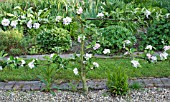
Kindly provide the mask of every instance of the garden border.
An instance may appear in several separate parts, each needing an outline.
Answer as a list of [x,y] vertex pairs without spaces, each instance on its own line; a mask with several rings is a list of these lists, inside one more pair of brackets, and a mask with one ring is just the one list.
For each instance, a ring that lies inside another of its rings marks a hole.
[[[7,82],[0,82],[0,90],[9,91],[14,91],[18,90],[23,91],[36,91],[41,90],[46,86],[40,81],[9,81]],[[129,86],[134,85],[132,84],[137,83],[143,88],[155,87],[166,88],[170,88],[170,77],[162,78],[146,78],[130,79],[129,82]],[[59,87],[57,88],[58,89],[54,88],[52,89],[56,90],[65,90],[76,91],[78,89],[82,89],[82,82],[80,81],[73,81],[69,82],[57,81],[60,83],[54,83],[52,87],[55,86]],[[89,87],[89,89],[94,90],[98,90],[107,89],[106,83],[106,79],[102,79],[98,80],[99,79],[94,79],[92,80],[87,80],[87,83]]]

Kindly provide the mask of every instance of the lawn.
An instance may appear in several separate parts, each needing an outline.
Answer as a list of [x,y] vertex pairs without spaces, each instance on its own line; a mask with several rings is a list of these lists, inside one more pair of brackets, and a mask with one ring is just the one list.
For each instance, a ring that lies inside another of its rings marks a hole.
[[[141,68],[135,68],[131,65],[130,60],[131,59],[101,59],[97,58],[92,60],[95,61],[99,63],[100,67],[94,70],[88,72],[87,77],[89,79],[106,79],[109,73],[115,72],[113,71],[117,69],[115,68],[121,67],[125,69],[126,70],[129,77],[129,78],[144,77],[166,77],[170,76],[170,61],[168,60],[155,63],[156,64],[152,63],[151,64],[146,61],[141,59],[140,61],[139,61],[142,66]],[[41,66],[38,67],[33,69],[27,68],[29,67],[24,67],[17,69],[10,70],[8,69],[7,68],[2,71],[0,71],[0,81],[5,81],[14,80],[12,81],[19,80],[38,80],[37,74],[38,76],[42,71],[43,66],[39,67]],[[78,69],[78,66],[70,62],[69,66],[68,64],[68,69],[61,69],[58,73],[57,72],[55,77],[56,79],[71,80],[80,80],[80,76],[78,76],[74,75],[73,70],[76,66]],[[45,61],[41,61],[41,64],[45,63],[43,62]]]

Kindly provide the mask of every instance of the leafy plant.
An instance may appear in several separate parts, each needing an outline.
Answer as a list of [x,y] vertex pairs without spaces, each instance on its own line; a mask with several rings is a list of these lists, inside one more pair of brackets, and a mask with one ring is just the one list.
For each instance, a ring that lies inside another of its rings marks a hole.
[[108,75],[107,84],[108,89],[111,94],[114,95],[125,95],[128,91],[129,90],[128,83],[128,77],[124,69],[120,68],[117,68],[117,69],[112,72],[112,73]]
[[163,19],[161,20],[154,20],[150,27],[148,28],[147,33],[140,34],[140,37],[142,40],[139,45],[140,45],[140,49],[143,50],[145,46],[149,45],[150,44],[156,48],[156,50],[162,50],[163,46],[165,45],[169,45],[170,43],[170,22],[168,22],[168,20]]
[[108,27],[100,29],[99,32],[101,37],[100,40],[101,46],[104,48],[112,49],[114,52],[119,51],[121,51],[123,47],[122,44],[123,46],[123,41],[128,40],[132,41],[130,42],[135,42],[136,38],[135,37],[130,30],[126,29],[125,27],[119,26],[108,26]]
[[68,31],[61,28],[55,28],[51,30],[48,30],[50,29],[44,31],[41,33],[37,35],[37,43],[40,47],[40,48],[44,50],[44,52],[52,52],[52,49],[56,47],[60,47],[64,50],[62,51],[67,51],[71,46],[72,42],[71,40],[70,33]]
[[143,87],[142,86],[140,83],[136,82],[131,85],[129,86],[132,90],[133,89],[137,90]]
[[25,52],[25,49],[21,42],[23,38],[23,33],[17,30],[10,30],[8,31],[0,31],[0,39],[1,37],[0,44],[0,50],[3,50],[11,55],[16,55],[14,54],[18,55],[23,54],[21,53]]
[[[51,54],[50,58],[49,56],[45,56],[45,58],[47,61],[48,62],[40,66],[43,67],[43,70],[40,75],[37,76],[41,79],[40,80],[45,84],[45,87],[41,90],[45,91],[50,92],[54,95],[56,94],[51,90],[54,88],[59,88],[55,86],[51,86],[54,84],[55,78],[54,78],[57,72],[61,69],[65,69],[68,63],[69,62],[65,59],[62,59],[59,55],[55,54]],[[45,64],[47,67],[44,67]]]

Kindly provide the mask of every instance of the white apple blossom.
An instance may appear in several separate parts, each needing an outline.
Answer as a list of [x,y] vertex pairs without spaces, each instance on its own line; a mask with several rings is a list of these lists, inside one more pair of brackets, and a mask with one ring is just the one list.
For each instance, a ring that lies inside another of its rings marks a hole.
[[94,50],[98,50],[96,49],[100,48],[100,44],[98,43],[96,43],[93,48]]
[[83,11],[82,7],[79,7],[77,11],[77,14],[82,14],[83,12]]
[[124,43],[126,44],[130,44],[132,42],[129,40],[125,40]]
[[110,49],[104,49],[103,53],[105,54],[109,54],[110,53]]
[[0,70],[3,70],[2,66],[0,66]]
[[78,69],[76,68],[75,67],[73,71],[75,75],[78,75]]
[[124,55],[128,55],[130,53],[128,51],[124,53]]
[[160,54],[160,56],[161,60],[166,59],[167,59],[168,55],[168,53],[164,52]]
[[164,51],[170,50],[170,46],[164,46]]
[[90,54],[86,53],[84,57],[85,57],[86,60],[90,60],[88,59],[92,58],[92,54]]
[[145,15],[148,19],[150,14],[151,16],[151,12],[148,10],[145,11]]
[[104,18],[104,14],[102,13],[98,13],[97,16],[98,17],[102,18],[103,16]]
[[100,65],[96,62],[93,62],[94,67],[98,68],[99,66]]
[[32,20],[29,20],[27,23],[27,26],[30,30],[32,27]]
[[38,23],[34,23],[33,26],[33,28],[38,29],[40,26],[40,24]]
[[126,40],[124,41],[123,42],[123,48],[125,48],[126,43],[128,45],[132,42],[130,40]]
[[12,23],[10,25],[15,28],[17,26],[18,22],[19,21],[15,20],[10,22]]
[[7,61],[11,60],[9,59],[11,58],[7,58]]
[[85,36],[78,36],[78,41],[80,44],[82,40],[85,40]]
[[156,56],[152,56],[151,58],[151,62],[157,62],[157,57]]
[[65,25],[69,25],[72,21],[73,20],[69,17],[67,17],[63,19],[63,24]]
[[28,65],[30,68],[31,69],[35,67],[34,62],[36,61],[34,60],[30,62],[29,61]]
[[135,68],[140,67],[140,63],[136,60],[132,60],[131,63],[133,64],[133,68],[134,66]]
[[152,59],[151,58],[152,55],[149,53],[146,54],[146,55],[148,59]]
[[145,49],[153,50],[151,49],[154,48],[150,45],[147,45]]
[[83,64],[86,64],[86,61],[83,61]]
[[26,63],[25,60],[21,60],[21,66],[22,66]]
[[167,13],[166,16],[166,18],[169,18],[170,13]]
[[5,18],[1,21],[1,24],[4,26],[9,26],[10,22],[10,20]]
[[61,16],[56,16],[56,20],[55,18],[56,22],[60,22],[62,18]]
[[50,59],[51,57],[52,59],[55,54],[54,53],[50,55]]

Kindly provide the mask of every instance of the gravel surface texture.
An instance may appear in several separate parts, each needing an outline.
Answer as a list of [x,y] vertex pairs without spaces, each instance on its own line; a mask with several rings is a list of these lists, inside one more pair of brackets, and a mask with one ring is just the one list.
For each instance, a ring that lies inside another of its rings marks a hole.
[[108,94],[107,90],[90,91],[88,95],[86,96],[78,92],[64,91],[56,91],[56,96],[54,96],[51,94],[38,91],[29,91],[25,92],[21,91],[0,91],[0,102],[170,102],[170,89],[160,88],[144,88],[146,89],[135,90],[131,90],[126,96],[122,96],[114,97]]

